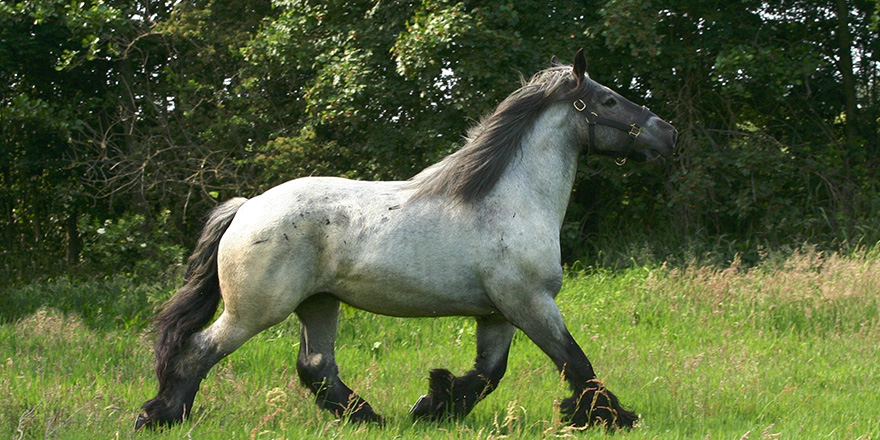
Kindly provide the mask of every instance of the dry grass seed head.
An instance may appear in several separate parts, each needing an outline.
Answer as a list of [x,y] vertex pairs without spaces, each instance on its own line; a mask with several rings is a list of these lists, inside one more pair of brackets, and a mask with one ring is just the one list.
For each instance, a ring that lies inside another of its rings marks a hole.
[[90,333],[88,329],[76,315],[67,315],[55,309],[49,308],[41,308],[31,315],[19,321],[16,325],[16,331],[18,334],[42,337],[54,340],[64,340],[68,339],[73,335],[80,335]]

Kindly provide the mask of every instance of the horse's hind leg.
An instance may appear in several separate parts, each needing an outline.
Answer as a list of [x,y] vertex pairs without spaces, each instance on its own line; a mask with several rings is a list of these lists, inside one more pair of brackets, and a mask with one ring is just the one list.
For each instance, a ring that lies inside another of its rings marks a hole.
[[448,418],[461,418],[470,413],[474,406],[497,387],[506,370],[509,350],[515,327],[499,315],[477,317],[477,355],[474,368],[463,376],[457,377],[445,369],[431,370],[430,377],[429,393],[422,396],[409,412],[416,419],[440,420]]
[[156,397],[146,402],[143,406],[145,414],[139,416],[135,425],[136,430],[145,427],[152,427],[179,422],[186,418],[192,410],[194,399],[202,380],[216,363],[233,352],[251,337],[271,324],[258,325],[245,321],[230,313],[227,309],[216,321],[203,331],[193,334],[187,341],[181,352],[169,360],[166,366],[158,372],[160,386]]
[[297,371],[302,383],[316,395],[316,402],[321,408],[329,410],[338,417],[348,416],[352,422],[383,421],[367,402],[358,396],[338,378],[338,367],[335,361],[334,348],[337,331],[339,304],[339,300],[328,294],[319,294],[309,298],[299,305],[295,312],[301,321],[301,338],[300,349],[297,361]]

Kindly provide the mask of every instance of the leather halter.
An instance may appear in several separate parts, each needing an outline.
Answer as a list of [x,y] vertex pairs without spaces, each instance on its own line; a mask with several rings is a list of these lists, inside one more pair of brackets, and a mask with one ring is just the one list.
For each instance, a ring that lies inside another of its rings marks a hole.
[[[601,125],[608,126],[625,132],[629,135],[629,140],[623,149],[617,164],[622,166],[626,161],[626,153],[628,153],[636,139],[640,135],[642,127],[645,123],[652,113],[647,107],[643,105],[640,115],[636,122],[629,125],[610,119],[599,116],[597,113],[591,111],[584,117],[589,125],[589,147],[595,148],[595,125]],[[585,112],[587,105],[582,99],[577,99],[573,104],[575,109],[579,112]]]

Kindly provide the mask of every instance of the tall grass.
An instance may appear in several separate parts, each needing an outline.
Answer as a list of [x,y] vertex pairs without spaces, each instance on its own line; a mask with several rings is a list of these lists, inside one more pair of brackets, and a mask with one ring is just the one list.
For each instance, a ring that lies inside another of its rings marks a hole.
[[[348,425],[317,409],[310,394],[299,385],[295,370],[299,323],[293,318],[261,334],[213,369],[203,384],[192,416],[186,423],[158,432],[132,434],[131,427],[139,405],[156,391],[151,371],[150,337],[144,319],[174,288],[161,282],[151,286],[119,279],[77,283],[57,282],[26,286],[2,292],[6,304],[0,318],[0,438],[235,438],[252,439],[347,438],[368,439],[403,438],[456,439],[539,438],[605,438],[608,434],[599,430],[573,430],[559,424],[556,403],[568,390],[548,358],[519,332],[514,339],[509,367],[500,387],[462,421],[437,424],[411,422],[406,411],[426,389],[428,368],[444,367],[460,373],[470,368],[475,352],[473,319],[400,319],[374,315],[346,308],[341,318],[337,354],[343,378],[388,419],[385,427]],[[584,268],[569,270],[558,301],[569,326],[609,388],[642,417],[636,429],[613,435],[622,439],[766,439],[785,438],[880,439],[880,294],[880,251],[863,249],[846,255],[826,254],[808,248],[782,256],[767,255],[749,267],[735,260],[728,266],[641,264],[619,271]],[[24,312],[8,308],[23,302]]]

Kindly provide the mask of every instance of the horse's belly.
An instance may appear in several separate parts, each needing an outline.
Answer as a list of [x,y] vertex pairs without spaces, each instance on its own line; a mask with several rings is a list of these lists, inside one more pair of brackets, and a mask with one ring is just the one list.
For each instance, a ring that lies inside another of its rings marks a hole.
[[439,263],[432,269],[425,269],[417,262],[387,267],[374,267],[368,272],[354,272],[340,275],[335,281],[331,292],[341,300],[357,308],[384,315],[407,317],[422,317],[464,315],[478,316],[497,312],[475,275],[465,268],[454,270]]
[[356,292],[343,291],[333,293],[342,301],[356,308],[379,314],[401,317],[475,316],[489,315],[498,312],[488,301],[481,301],[477,295],[468,297],[462,296],[447,296],[435,293],[417,292],[408,292],[402,293],[383,290],[364,289]]

